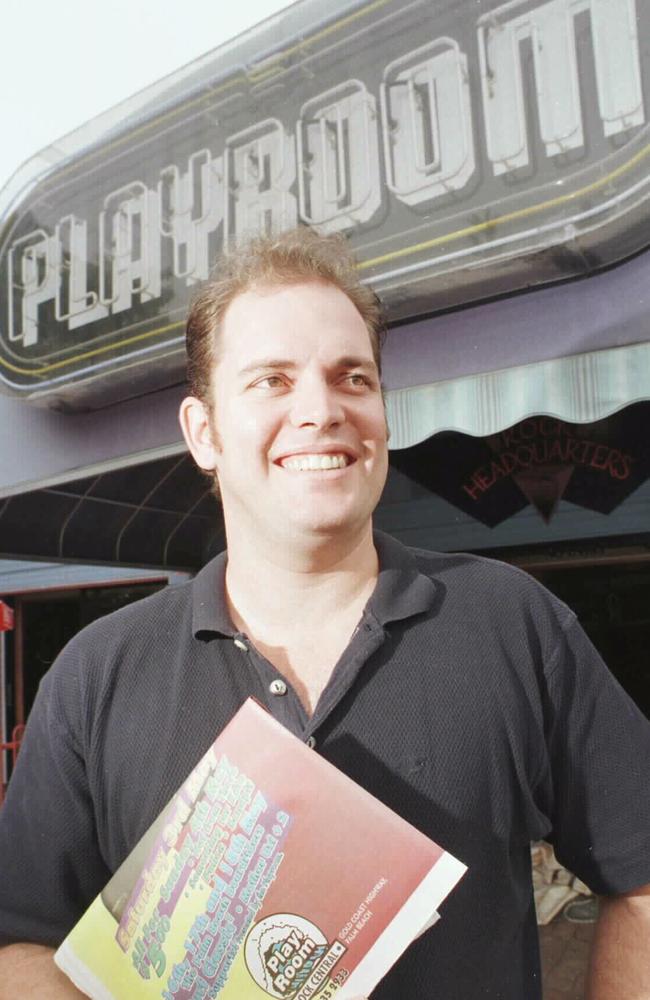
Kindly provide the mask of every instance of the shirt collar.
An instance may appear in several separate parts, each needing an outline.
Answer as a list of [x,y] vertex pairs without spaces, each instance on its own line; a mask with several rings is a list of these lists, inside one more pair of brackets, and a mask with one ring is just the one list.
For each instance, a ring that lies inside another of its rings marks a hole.
[[[434,605],[438,587],[434,580],[420,572],[413,552],[396,540],[382,532],[376,531],[373,536],[379,559],[379,573],[377,583],[369,601],[367,611],[382,625],[405,619],[428,610]],[[223,551],[202,568],[192,582],[193,594],[193,633],[197,638],[202,634],[217,634],[232,637],[238,633],[230,618],[225,593],[225,573],[228,555]]]
[[379,573],[377,583],[368,603],[367,611],[371,613],[382,626],[394,621],[399,621],[430,610],[435,605],[440,585],[419,570],[414,552],[392,537],[379,531],[375,531],[373,536],[379,559]]
[[225,590],[225,573],[227,561],[227,554],[224,550],[204,566],[192,581],[193,607],[192,627],[193,633],[197,638],[208,633],[219,634],[231,637],[237,635],[237,630],[233,624],[228,609]]

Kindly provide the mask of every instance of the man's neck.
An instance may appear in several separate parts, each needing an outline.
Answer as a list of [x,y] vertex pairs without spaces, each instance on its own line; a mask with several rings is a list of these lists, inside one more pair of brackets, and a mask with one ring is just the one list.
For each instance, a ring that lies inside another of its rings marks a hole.
[[228,539],[228,560],[226,574],[226,593],[235,624],[246,623],[252,631],[264,632],[277,628],[309,629],[333,622],[361,600],[364,604],[374,588],[378,571],[378,560],[372,537],[371,523],[362,532],[354,537],[307,540],[304,544],[275,545],[256,539],[254,544],[247,538]]

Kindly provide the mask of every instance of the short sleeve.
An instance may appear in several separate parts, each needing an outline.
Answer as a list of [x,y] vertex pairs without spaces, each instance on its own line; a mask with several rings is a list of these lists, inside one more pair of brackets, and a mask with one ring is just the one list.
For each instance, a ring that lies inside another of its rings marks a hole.
[[0,809],[0,944],[21,941],[58,945],[111,875],[101,857],[95,829],[93,803],[88,784],[79,731],[82,708],[69,652],[64,651],[41,683],[28,723],[15,770],[10,780],[5,803]]
[[565,629],[548,677],[546,710],[547,740],[551,773],[553,830],[551,836],[558,859],[598,894],[613,894],[628,891],[650,882],[650,723],[609,671],[575,618]]

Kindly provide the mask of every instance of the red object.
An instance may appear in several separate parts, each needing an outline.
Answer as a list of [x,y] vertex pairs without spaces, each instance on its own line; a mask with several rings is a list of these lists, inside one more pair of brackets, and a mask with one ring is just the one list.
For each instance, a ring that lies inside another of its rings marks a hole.
[[[22,740],[25,728],[25,724],[20,724],[15,726],[12,732],[12,740],[7,743],[0,743],[0,755],[6,750],[12,753],[12,769],[15,765],[18,753]],[[0,777],[0,806],[2,805],[6,791],[6,787]],[[3,758],[0,756],[0,762]]]
[[0,600],[0,632],[13,630],[14,626],[14,612],[4,601]]

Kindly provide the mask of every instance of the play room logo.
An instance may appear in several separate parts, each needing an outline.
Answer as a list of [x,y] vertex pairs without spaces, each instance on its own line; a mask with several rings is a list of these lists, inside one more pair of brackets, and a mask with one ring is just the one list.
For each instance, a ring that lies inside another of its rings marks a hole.
[[346,950],[345,946],[337,941],[330,945],[318,927],[303,917],[291,914],[273,914],[261,920],[252,927],[246,939],[244,952],[247,969],[254,980],[269,996],[291,1000],[307,1000],[322,987],[329,974]]

